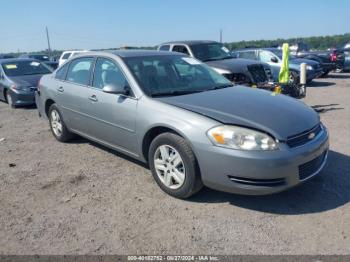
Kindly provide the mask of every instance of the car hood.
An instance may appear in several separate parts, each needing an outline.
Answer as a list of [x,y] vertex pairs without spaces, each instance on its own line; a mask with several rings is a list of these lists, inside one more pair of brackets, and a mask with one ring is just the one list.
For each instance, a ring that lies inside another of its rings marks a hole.
[[207,65],[217,68],[227,70],[234,72],[241,72],[243,69],[248,70],[246,69],[248,65],[258,64],[262,64],[260,62],[252,60],[236,58],[231,58],[233,59],[228,59],[218,60],[214,61],[206,62]]
[[241,86],[234,86],[234,87],[180,96],[164,97],[160,97],[156,99],[168,104],[194,112],[208,117],[227,125],[235,125],[248,127],[260,130],[269,133],[281,141],[285,140],[289,137],[303,132],[312,128],[319,123],[319,116],[314,110],[306,105],[302,102],[284,95],[274,95],[270,92]]
[[35,75],[28,75],[12,77],[7,77],[16,84],[18,85],[25,86],[37,87],[41,77],[43,76],[42,74],[39,74]]
[[306,63],[308,65],[314,66],[318,64],[318,62],[312,60],[299,58],[294,58],[296,59],[292,59],[291,58],[290,63],[300,65],[302,63]]

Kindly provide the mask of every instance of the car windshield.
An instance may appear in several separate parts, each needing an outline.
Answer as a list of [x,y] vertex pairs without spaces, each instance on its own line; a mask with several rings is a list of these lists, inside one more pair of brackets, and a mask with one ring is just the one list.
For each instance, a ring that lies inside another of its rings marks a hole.
[[170,55],[159,55],[157,56],[127,57],[123,59],[133,75],[145,93],[150,96],[172,96],[206,91],[233,86],[231,82],[213,70],[208,66],[195,59],[186,56]]
[[194,56],[198,59],[204,62],[208,61],[212,61],[233,58],[230,52],[223,44],[217,43],[207,43],[203,44],[197,44],[191,45],[191,49],[193,53]]
[[50,61],[49,56],[45,55],[31,55],[32,58],[35,59],[42,61],[49,61],[49,59]]
[[48,67],[38,61],[30,60],[26,61],[15,61],[7,62],[2,64],[2,67],[6,75],[10,77],[13,76],[31,75],[42,74],[48,74],[52,72]]
[[[282,57],[283,53],[281,49],[271,49],[270,51],[280,58],[282,61]],[[293,55],[289,53],[289,57],[290,59],[294,59],[297,58]]]

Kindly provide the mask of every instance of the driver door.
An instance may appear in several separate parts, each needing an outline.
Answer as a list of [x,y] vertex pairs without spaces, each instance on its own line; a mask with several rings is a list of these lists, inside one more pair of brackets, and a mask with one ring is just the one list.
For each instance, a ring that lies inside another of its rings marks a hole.
[[117,148],[128,153],[136,153],[137,151],[136,133],[135,128],[136,123],[137,105],[138,101],[131,92],[129,96],[107,93],[103,92],[103,87],[107,85],[129,86],[126,77],[116,62],[110,59],[99,57],[96,62],[93,78],[92,85],[88,92],[89,106],[90,126],[91,130],[90,133],[93,137],[102,142]]

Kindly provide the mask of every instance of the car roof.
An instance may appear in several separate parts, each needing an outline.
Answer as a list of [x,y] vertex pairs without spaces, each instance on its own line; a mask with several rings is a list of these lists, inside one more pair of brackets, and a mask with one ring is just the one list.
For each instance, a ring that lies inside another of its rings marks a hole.
[[181,44],[190,45],[201,44],[205,44],[218,43],[220,43],[215,41],[209,40],[186,40],[184,41],[172,41],[163,43],[160,45],[175,44]]
[[264,50],[272,51],[274,50],[278,50],[280,49],[271,47],[267,48],[254,48],[248,47],[250,48],[245,48],[232,50],[232,52],[236,52],[239,51],[237,52],[245,51],[249,51]]
[[184,56],[184,54],[180,53],[166,51],[148,50],[116,50],[110,51],[106,50],[108,51],[93,51],[86,53],[81,54],[76,56],[76,57],[95,56],[115,55],[122,58],[133,57],[138,57],[157,56],[163,56],[167,55],[176,56]]

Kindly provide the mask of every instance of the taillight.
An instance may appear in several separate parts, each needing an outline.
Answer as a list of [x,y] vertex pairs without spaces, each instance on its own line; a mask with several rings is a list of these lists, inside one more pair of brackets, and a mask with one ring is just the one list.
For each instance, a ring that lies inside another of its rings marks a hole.
[[330,56],[330,60],[333,62],[336,62],[337,58],[337,56],[335,52],[332,52]]

